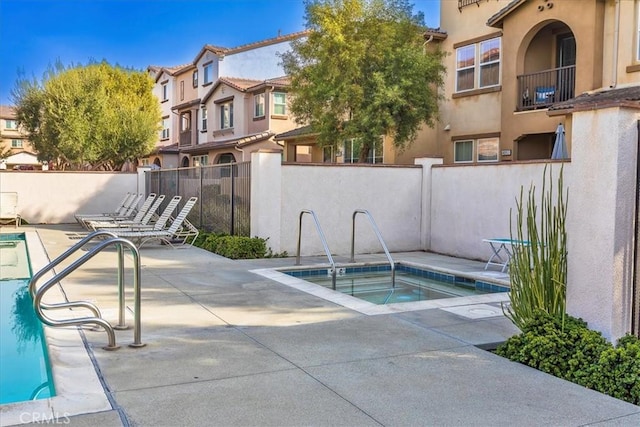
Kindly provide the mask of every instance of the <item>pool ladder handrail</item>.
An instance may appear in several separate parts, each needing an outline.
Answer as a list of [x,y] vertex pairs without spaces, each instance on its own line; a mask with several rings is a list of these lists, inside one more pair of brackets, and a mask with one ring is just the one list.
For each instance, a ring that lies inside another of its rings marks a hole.
[[325,252],[328,258],[331,267],[332,287],[333,290],[336,290],[336,280],[337,272],[336,265],[327,244],[326,239],[323,232],[317,217],[314,211],[306,209],[303,209],[300,213],[299,218],[298,239],[297,246],[296,265],[300,265],[301,238],[302,220],[305,213],[310,214],[313,218],[315,225]]
[[367,210],[363,209],[357,209],[353,212],[352,219],[352,225],[351,248],[351,255],[350,262],[355,262],[355,220],[358,213],[365,214],[369,220],[374,232],[376,235],[383,249],[390,264],[391,268],[391,278],[392,288],[395,288],[395,263],[392,258],[390,254],[379,230],[371,214]]
[[[114,233],[104,230],[99,230],[88,235],[80,241],[33,275],[29,283],[29,291],[32,298],[35,311],[42,322],[52,327],[69,326],[78,326],[86,324],[94,324],[104,329],[108,336],[108,345],[103,349],[114,350],[120,347],[116,345],[114,329],[128,329],[125,322],[124,269],[124,259],[123,246],[129,247],[134,260],[134,272],[133,277],[134,285],[134,342],[129,346],[134,347],[142,347],[146,345],[141,342],[141,325],[140,310],[141,306],[140,287],[140,258],[138,249],[132,242],[126,239],[117,237]],[[114,327],[107,321],[103,319],[98,307],[88,301],[80,301],[50,304],[42,302],[43,295],[52,287],[104,249],[112,245],[116,245],[118,252],[118,281],[119,303],[119,324]],[[60,272],[56,274],[41,287],[37,290],[36,285],[38,281],[46,273],[51,270],[92,240],[101,237],[110,237],[110,239],[101,242]],[[42,309],[58,309],[80,307],[89,309],[95,316],[63,320],[53,319],[47,316]]]

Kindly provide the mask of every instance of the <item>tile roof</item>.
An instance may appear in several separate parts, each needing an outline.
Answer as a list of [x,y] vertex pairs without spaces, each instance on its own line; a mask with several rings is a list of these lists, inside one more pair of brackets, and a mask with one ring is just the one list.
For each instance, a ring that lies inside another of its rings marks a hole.
[[622,106],[640,109],[640,85],[630,85],[614,88],[595,91],[582,94],[572,99],[554,104],[548,109],[550,115],[560,114],[568,111],[580,111],[597,109],[618,106]]
[[424,37],[425,39],[433,37],[433,39],[438,40],[443,40],[447,38],[448,36],[447,32],[442,30],[439,28],[427,28],[424,33]]
[[311,125],[306,125],[301,127],[285,132],[275,135],[274,140],[278,141],[279,140],[293,139],[297,137],[304,136],[310,136],[316,134],[311,131]]
[[5,105],[0,105],[0,117],[7,118],[15,118],[15,110],[13,106]]
[[179,151],[186,153],[191,153],[191,154],[203,152],[213,149],[231,147],[236,146],[240,147],[267,140],[273,136],[275,132],[269,131],[266,131],[247,135],[241,137],[218,141],[214,141],[183,148]]
[[500,22],[510,13],[518,7],[526,2],[528,0],[513,0],[503,8],[495,14],[488,19],[487,24],[489,26],[500,27]]

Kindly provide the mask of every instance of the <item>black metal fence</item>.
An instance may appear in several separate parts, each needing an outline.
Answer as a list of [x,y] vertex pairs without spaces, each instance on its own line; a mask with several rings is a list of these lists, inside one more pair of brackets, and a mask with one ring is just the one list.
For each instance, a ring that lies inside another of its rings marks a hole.
[[163,169],[146,172],[146,194],[153,192],[166,195],[165,204],[175,195],[182,196],[181,207],[189,197],[198,196],[198,202],[194,207],[188,217],[189,221],[201,229],[212,232],[244,236],[250,236],[250,162],[243,162],[217,165],[172,169]]

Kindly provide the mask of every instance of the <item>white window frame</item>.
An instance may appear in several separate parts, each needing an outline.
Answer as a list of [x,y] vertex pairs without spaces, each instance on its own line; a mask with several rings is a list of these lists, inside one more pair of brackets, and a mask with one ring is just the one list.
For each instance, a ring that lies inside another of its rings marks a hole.
[[[456,60],[455,89],[455,93],[461,93],[474,90],[499,86],[501,83],[501,76],[502,68],[501,64],[502,60],[502,48],[501,37],[496,37],[485,40],[479,42],[458,47],[456,50]],[[483,68],[493,64],[498,64],[498,81],[495,83],[485,85],[481,85],[482,80],[481,77]],[[499,54],[497,60],[494,60],[482,62],[482,47],[487,44],[491,43],[496,41],[498,42]],[[473,79],[474,85],[472,88],[458,89],[459,85],[459,72],[473,69]],[[468,49],[473,49],[474,57],[473,64],[461,67],[458,67],[459,58],[459,54]]]
[[[490,137],[488,138],[478,138],[475,143],[476,159],[478,163],[494,163],[499,161],[499,137]],[[484,142],[490,142],[495,143],[495,158],[484,159],[480,159],[481,152],[480,145]]]
[[202,107],[201,105],[201,130],[203,131],[207,131],[208,119],[208,112],[207,107],[203,105]]
[[169,128],[169,117],[164,117],[166,118],[162,118],[162,122],[161,127],[162,127],[161,134],[161,139],[164,140],[169,139],[170,135]]
[[[474,159],[475,149],[475,141],[472,139],[465,139],[461,140],[458,140],[454,141],[454,147],[453,145],[454,153],[454,163],[473,163]],[[470,143],[472,151],[469,160],[458,160],[456,157],[457,149],[456,151],[456,146],[462,143]]]
[[207,166],[208,164],[208,155],[201,155],[199,156],[194,156],[192,159],[192,164],[197,167],[200,166]]
[[231,129],[234,127],[233,106],[233,101],[229,101],[219,105],[220,109],[220,130],[227,129]]
[[165,82],[161,84],[162,96],[162,101],[167,101],[168,99],[168,82]]
[[262,93],[254,95],[254,118],[260,118],[265,116],[265,93]]
[[[273,114],[276,115],[285,115],[287,114],[286,103],[286,92],[273,92]],[[282,102],[276,102],[278,97],[279,97],[282,96]],[[282,109],[282,112],[278,112],[275,110],[279,107],[283,108]]]
[[211,61],[210,63],[203,65],[203,85],[206,85],[213,82],[213,64]]
[[14,130],[17,129],[16,120],[10,119],[6,119],[5,122],[5,129],[10,129]]
[[23,148],[23,141],[20,139],[12,139],[11,142],[11,148]]
[[192,86],[193,88],[197,88],[198,84],[198,71],[197,69],[193,71],[192,78]]

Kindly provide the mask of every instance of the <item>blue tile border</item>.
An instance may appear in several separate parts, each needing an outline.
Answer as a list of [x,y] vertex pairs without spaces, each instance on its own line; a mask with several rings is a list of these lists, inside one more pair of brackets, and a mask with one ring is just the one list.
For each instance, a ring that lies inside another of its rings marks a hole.
[[[510,290],[508,286],[498,284],[455,275],[451,274],[423,269],[398,263],[396,266],[396,272],[404,272],[418,277],[441,281],[445,283],[489,293],[507,292]],[[329,269],[325,267],[313,269],[279,270],[283,273],[293,277],[301,278],[313,276],[329,276]],[[352,267],[337,267],[340,268],[345,268],[345,274],[353,274],[373,272],[386,272],[391,270],[391,266],[386,263],[381,265],[372,265]]]

